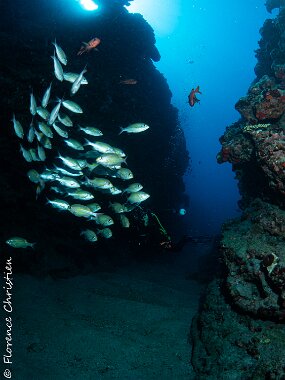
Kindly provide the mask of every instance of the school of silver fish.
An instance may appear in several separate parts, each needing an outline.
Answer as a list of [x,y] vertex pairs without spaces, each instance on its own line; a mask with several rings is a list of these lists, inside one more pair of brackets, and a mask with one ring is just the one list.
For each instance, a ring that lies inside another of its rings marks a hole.
[[[29,111],[32,116],[32,120],[29,126],[23,126],[13,113],[12,121],[16,136],[21,139],[20,150],[25,160],[29,163],[37,162],[37,170],[31,167],[26,176],[36,185],[36,198],[44,191],[46,195],[48,204],[59,211],[67,212],[78,218],[83,218],[93,223],[95,231],[91,229],[83,229],[80,235],[92,243],[96,242],[99,236],[108,239],[112,237],[112,232],[110,228],[117,220],[123,228],[130,228],[130,219],[129,214],[138,206],[151,196],[142,190],[143,186],[137,182],[126,185],[124,184],[135,177],[132,172],[127,166],[125,153],[119,148],[102,141],[103,132],[95,126],[84,126],[77,123],[78,116],[84,112],[80,105],[72,100],[53,96],[52,91],[53,86],[51,82],[44,90],[42,98],[38,97],[31,91]],[[55,41],[53,44],[55,49],[52,57],[55,77],[60,82],[66,81],[71,83],[70,97],[75,95],[80,89],[81,85],[89,84],[84,75],[87,71],[86,65],[80,73],[64,72],[68,59],[63,49]],[[120,133],[141,133],[150,127],[144,123],[135,123],[121,129]],[[6,243],[15,248],[22,248],[33,247],[34,243],[28,243],[26,239],[19,237],[7,239]],[[51,149],[59,153],[52,166],[47,167],[46,163]],[[105,195],[106,200],[102,204],[96,203],[96,197],[99,192]],[[65,145],[64,151],[69,153],[60,153],[58,144],[62,138]],[[119,180],[120,185],[116,186]],[[116,180],[116,185],[112,183]],[[72,120],[74,116],[76,121]]]

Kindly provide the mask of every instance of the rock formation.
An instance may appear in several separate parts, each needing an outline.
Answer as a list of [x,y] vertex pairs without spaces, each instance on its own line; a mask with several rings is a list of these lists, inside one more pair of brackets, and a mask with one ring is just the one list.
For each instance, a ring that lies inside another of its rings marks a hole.
[[192,360],[198,379],[285,379],[285,347],[284,343],[285,303],[285,149],[285,12],[282,1],[267,1],[267,9],[280,8],[280,13],[275,19],[266,20],[261,30],[261,38],[256,55],[258,62],[255,69],[256,77],[247,94],[235,104],[242,118],[227,128],[220,140],[222,147],[217,157],[219,163],[230,162],[238,180],[241,197],[240,206],[243,212],[241,218],[229,222],[224,225],[220,249],[221,266],[219,276],[210,286],[200,311],[192,325],[192,335],[194,347]]

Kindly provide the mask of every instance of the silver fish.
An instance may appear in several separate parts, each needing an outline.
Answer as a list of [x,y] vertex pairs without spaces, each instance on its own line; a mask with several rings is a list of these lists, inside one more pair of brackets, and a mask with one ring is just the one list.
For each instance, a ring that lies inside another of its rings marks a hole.
[[34,248],[34,245],[37,243],[29,243],[26,239],[19,237],[12,237],[6,241],[7,244],[14,248],[25,248],[29,247]]
[[120,148],[114,147],[113,146],[114,153],[124,158],[126,157],[126,155]]
[[70,207],[69,211],[74,215],[78,217],[90,218],[91,216],[95,216],[93,212],[91,211],[89,207],[79,204],[74,204]]
[[[79,200],[86,201],[94,199],[94,197],[90,192],[80,189],[76,189],[75,191],[69,192],[66,194],[73,198]],[[89,205],[88,206],[89,208]]]
[[107,239],[112,237],[112,232],[109,228],[105,228],[101,230],[97,230],[97,233],[102,235],[103,237]]
[[80,185],[76,179],[65,176],[64,177],[60,177],[56,180],[63,186],[65,186],[71,188],[80,188]]
[[82,79],[83,81],[83,75],[87,72],[86,65],[85,67],[78,76],[76,80],[73,83],[71,89],[71,95],[74,95],[79,89],[81,85]]
[[140,191],[143,187],[140,183],[134,183],[130,185],[124,190],[124,192],[133,193]]
[[114,186],[112,184],[108,179],[102,178],[94,178],[91,180],[92,179],[87,179],[87,181],[86,185],[88,186],[88,185],[95,188],[104,189],[108,189]]
[[69,110],[75,113],[83,113],[83,111],[81,107],[76,103],[70,100],[64,100],[63,102],[62,100],[62,105]]
[[44,148],[42,146],[38,145],[37,150],[39,159],[42,161],[45,161],[46,160],[46,156]]
[[82,168],[77,161],[77,160],[74,159],[70,157],[64,157],[60,155],[57,157],[62,160],[65,165],[74,170],[81,170]]
[[70,207],[69,203],[63,200],[57,199],[51,200],[47,199],[47,203],[50,204],[51,204],[51,206],[57,209],[62,210],[69,210],[71,206]]
[[85,229],[87,230],[83,230],[80,234],[81,236],[85,236],[84,237],[87,241],[92,242],[92,243],[97,241],[98,240],[97,236],[95,232],[89,229]]
[[48,149],[52,149],[52,145],[50,139],[46,136],[43,134],[42,133],[39,139],[39,141],[43,146],[44,148]]
[[125,206],[118,202],[111,203],[110,201],[109,207],[113,210],[114,213],[122,213],[126,211],[125,208]]
[[22,152],[24,159],[28,162],[32,162],[33,160],[32,155],[31,157],[30,151],[25,149],[21,144],[20,146],[20,151]]
[[76,150],[82,150],[80,151],[84,150],[84,148],[82,144],[76,140],[74,139],[67,139],[63,141],[70,147]]
[[124,132],[131,133],[139,133],[144,131],[148,129],[150,127],[144,123],[135,123],[128,126],[129,127],[121,128],[120,134]]
[[120,222],[122,226],[122,227],[127,228],[131,227],[130,226],[130,223],[128,218],[123,214],[120,214],[119,216]]
[[60,127],[58,124],[58,123],[55,122],[51,125],[53,125],[53,127],[58,134],[62,137],[64,138],[68,138],[68,132]]
[[79,125],[79,129],[81,130],[88,135],[89,135],[97,137],[102,136],[103,134],[100,130],[94,127],[83,127]]
[[52,170],[47,169],[45,170],[44,171],[44,172],[40,174],[41,179],[45,181],[54,181],[58,179],[59,178],[60,178],[59,174],[52,171]]
[[40,157],[39,159],[36,149],[32,148],[30,149],[29,150],[30,154],[34,162],[35,161],[40,161]]
[[[64,73],[64,80],[65,80],[72,83],[78,78],[79,74],[71,72],[68,72]],[[87,79],[83,76],[81,83],[83,85],[89,84],[88,83]]]
[[139,192],[131,193],[131,194],[128,198],[128,202],[132,204],[138,203],[136,204],[138,204],[144,201],[150,197],[150,195],[142,191],[137,191]]
[[69,117],[70,116],[60,113],[58,115],[58,120],[64,125],[68,127],[72,127],[73,126],[73,122],[72,121]]
[[95,213],[101,209],[101,206],[97,203],[92,203],[88,204],[89,209],[93,212]]
[[34,169],[32,169],[27,172],[27,175],[31,182],[35,183],[39,183],[41,180],[40,174]]
[[22,126],[20,122],[16,120],[15,115],[14,113],[13,115],[13,120],[12,118],[14,129],[16,134],[19,138],[23,139],[24,135],[24,131]]
[[114,223],[113,219],[109,216],[105,214],[97,214],[96,219],[95,217],[95,221],[96,223],[101,225],[105,227],[109,226],[114,224]]
[[55,55],[51,56],[52,60],[53,58],[54,66],[54,70],[55,76],[59,81],[63,81],[64,77],[63,79],[63,70],[61,65],[59,61],[56,57]]
[[111,187],[109,190],[112,195],[117,195],[122,193],[122,190],[121,190],[116,187]]
[[103,154],[96,159],[96,162],[103,166],[110,167],[116,166],[117,165],[121,165],[122,161],[126,163],[125,159],[118,155],[113,153],[106,153],[104,154]]
[[59,172],[67,176],[73,177],[71,176],[74,176],[75,177],[83,175],[83,172],[81,171],[77,171],[76,173],[72,173],[68,171],[63,168],[62,168],[55,166],[55,171]]
[[53,133],[49,126],[46,123],[42,122],[38,122],[38,125],[39,129],[46,137],[51,138],[53,137]]
[[113,147],[108,144],[103,142],[98,141],[92,142],[86,139],[86,145],[88,145],[92,146],[92,148],[101,153],[114,153]]
[[41,117],[46,121],[49,119],[50,115],[50,113],[45,108],[41,107],[37,107],[37,114]]
[[30,125],[30,126],[27,137],[28,142],[32,143],[34,141],[35,135],[35,130],[32,122]]
[[51,43],[54,45],[57,57],[62,64],[65,65],[67,64],[67,58],[65,53],[61,47],[56,43],[56,39],[55,42]]
[[[48,120],[48,124],[51,125],[55,122],[58,116],[62,101],[63,100],[59,100],[57,105],[55,106],[51,112],[50,116]],[[48,137],[50,137],[49,135]]]
[[50,83],[50,85],[45,92],[43,96],[41,104],[44,109],[48,104],[50,98],[51,90],[52,83]]
[[123,180],[129,180],[133,178],[134,177],[132,172],[130,172],[132,171],[126,168],[121,168],[117,171],[116,176],[119,178]]
[[33,92],[31,92],[30,97],[30,111],[33,116],[36,115],[37,111],[37,107],[36,100],[33,94]]

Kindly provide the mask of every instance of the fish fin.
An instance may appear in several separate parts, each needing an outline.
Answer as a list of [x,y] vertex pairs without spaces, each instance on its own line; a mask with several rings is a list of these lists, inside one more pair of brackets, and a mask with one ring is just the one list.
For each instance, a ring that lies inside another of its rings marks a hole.
[[195,93],[203,94],[200,92],[200,86],[197,86],[195,90]]

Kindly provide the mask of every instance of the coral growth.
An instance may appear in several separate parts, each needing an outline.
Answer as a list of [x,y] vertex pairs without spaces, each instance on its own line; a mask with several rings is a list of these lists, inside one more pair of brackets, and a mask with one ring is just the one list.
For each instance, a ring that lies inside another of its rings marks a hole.
[[265,75],[256,83],[249,88],[247,96],[240,99],[235,106],[238,112],[249,122],[262,122],[265,120],[276,121],[283,115],[285,108],[285,93],[282,72],[284,68],[282,64],[282,69],[277,70],[276,65],[275,75],[282,77],[280,85],[276,82],[279,77],[273,78]]

